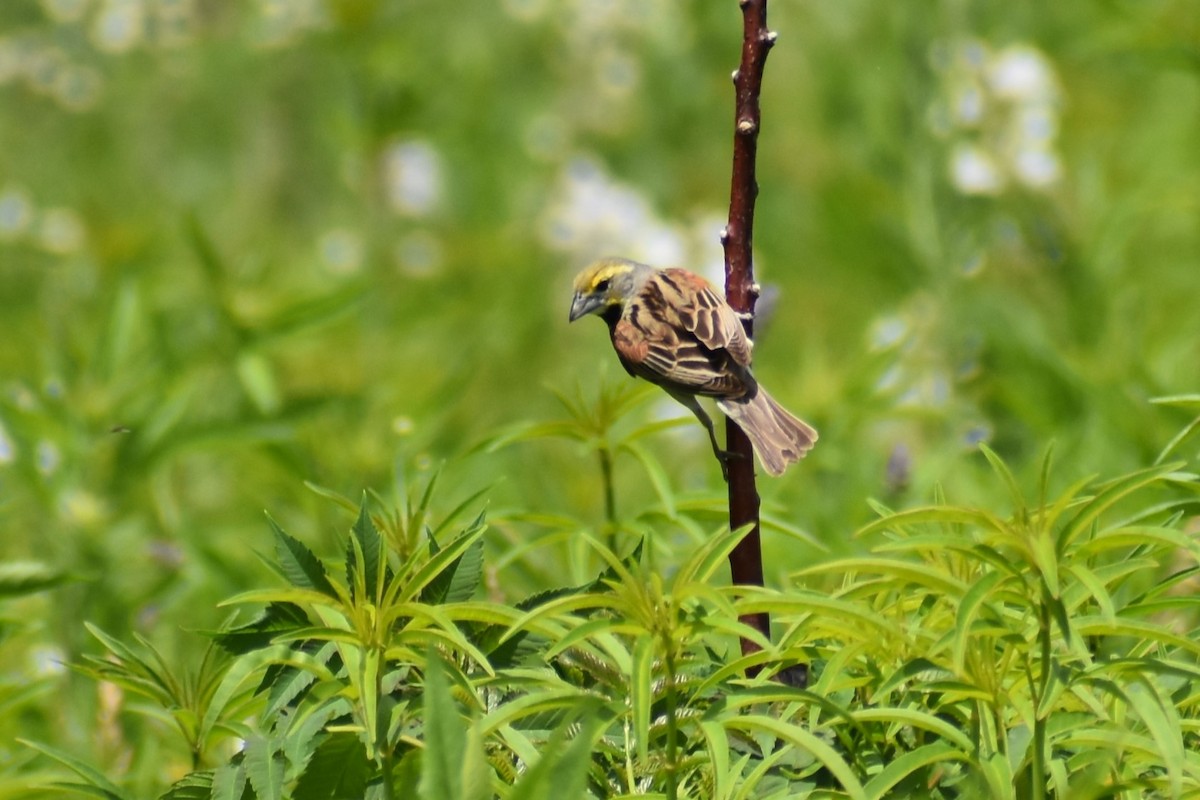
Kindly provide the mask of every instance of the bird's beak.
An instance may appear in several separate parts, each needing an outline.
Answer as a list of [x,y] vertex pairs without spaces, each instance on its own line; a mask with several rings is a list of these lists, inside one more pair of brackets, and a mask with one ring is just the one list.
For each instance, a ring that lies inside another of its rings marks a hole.
[[602,305],[603,299],[593,294],[585,294],[577,292],[574,296],[572,302],[569,317],[569,322],[573,322],[581,317],[596,311]]

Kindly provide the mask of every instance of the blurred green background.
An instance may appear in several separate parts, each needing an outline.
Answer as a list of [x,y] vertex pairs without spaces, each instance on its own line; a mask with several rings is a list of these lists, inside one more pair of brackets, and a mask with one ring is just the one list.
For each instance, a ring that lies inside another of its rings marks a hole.
[[[389,496],[443,468],[437,497],[446,509],[481,489],[493,521],[491,594],[512,599],[566,576],[571,533],[604,522],[594,453],[568,440],[480,446],[506,429],[565,417],[555,391],[592,398],[627,382],[598,323],[565,324],[571,276],[603,253],[689,266],[720,280],[719,232],[729,196],[732,88],[742,24],[735,0],[509,0],[469,3],[396,0],[5,0],[0,1],[0,561],[39,561],[78,580],[3,607],[5,685],[37,680],[42,696],[0,694],[21,715],[23,732],[85,753],[104,749],[103,698],[57,666],[89,646],[83,620],[122,636],[137,630],[186,661],[223,617],[218,600],[271,579],[255,553],[270,548],[263,508],[321,553],[333,553],[350,517],[303,485],[307,480],[356,498],[368,486]],[[802,465],[760,487],[770,516],[839,550],[870,515],[869,496],[897,506],[928,501],[937,482],[957,501],[987,501],[999,493],[974,445],[986,440],[1027,478],[1053,441],[1059,482],[1147,465],[1186,418],[1147,399],[1196,389],[1200,347],[1200,7],[1194,0],[773,2],[769,20],[780,35],[764,80],[755,266],[766,287],[755,369],[774,395],[821,430],[821,444]],[[681,505],[705,525],[718,525],[722,486],[701,428],[690,423],[647,440]],[[637,459],[617,461],[618,509],[631,528],[662,518],[659,496]],[[770,580],[819,554],[793,536],[767,534]],[[623,426],[686,413],[651,392]]]

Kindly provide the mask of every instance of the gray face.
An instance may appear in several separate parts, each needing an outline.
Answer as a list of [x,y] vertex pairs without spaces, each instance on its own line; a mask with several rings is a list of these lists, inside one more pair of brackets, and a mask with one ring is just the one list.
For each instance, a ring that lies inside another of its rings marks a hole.
[[584,270],[577,279],[568,320],[573,321],[588,314],[603,313],[608,309],[623,306],[626,300],[633,295],[653,272],[651,267],[624,259],[609,258],[598,261]]

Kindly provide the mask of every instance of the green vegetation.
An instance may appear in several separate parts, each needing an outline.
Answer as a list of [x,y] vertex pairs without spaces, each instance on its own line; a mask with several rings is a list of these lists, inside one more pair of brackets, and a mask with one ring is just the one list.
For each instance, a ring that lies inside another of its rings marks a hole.
[[[506,1],[466,6],[418,0],[4,0],[0,15],[0,797],[210,798],[922,797],[1200,797],[1200,639],[1196,632],[1200,291],[1200,21],[1190,0],[1035,3],[782,3],[770,7],[780,39],[766,66],[755,248],[764,285],[755,369],[774,395],[822,431],[818,449],[784,478],[763,482],[767,589],[728,587],[723,485],[702,431],[662,396],[623,375],[598,325],[566,326],[569,278],[581,264],[606,251],[712,271],[728,190],[732,70],[740,33],[736,3]],[[770,610],[774,639],[743,658],[738,615]]]

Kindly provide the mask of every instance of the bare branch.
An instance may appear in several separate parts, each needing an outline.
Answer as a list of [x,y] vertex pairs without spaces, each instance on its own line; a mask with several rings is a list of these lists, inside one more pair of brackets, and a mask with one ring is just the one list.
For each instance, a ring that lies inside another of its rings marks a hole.
[[[760,117],[759,97],[766,57],[777,36],[766,28],[766,0],[739,0],[743,16],[743,37],[740,68],[733,73],[736,94],[731,193],[728,223],[720,236],[725,255],[726,297],[732,308],[741,314],[748,335],[753,336],[753,311],[758,292],[753,273],[752,254],[754,209],[758,191],[755,170]],[[735,585],[764,585],[759,518],[760,499],[755,484],[753,448],[740,427],[727,422],[727,449],[730,453],[728,476],[730,527],[735,529],[749,523],[754,527],[730,555],[731,576]],[[768,637],[770,625],[768,615],[762,612],[742,619]],[[752,641],[742,640],[743,653],[748,654],[759,649]]]

